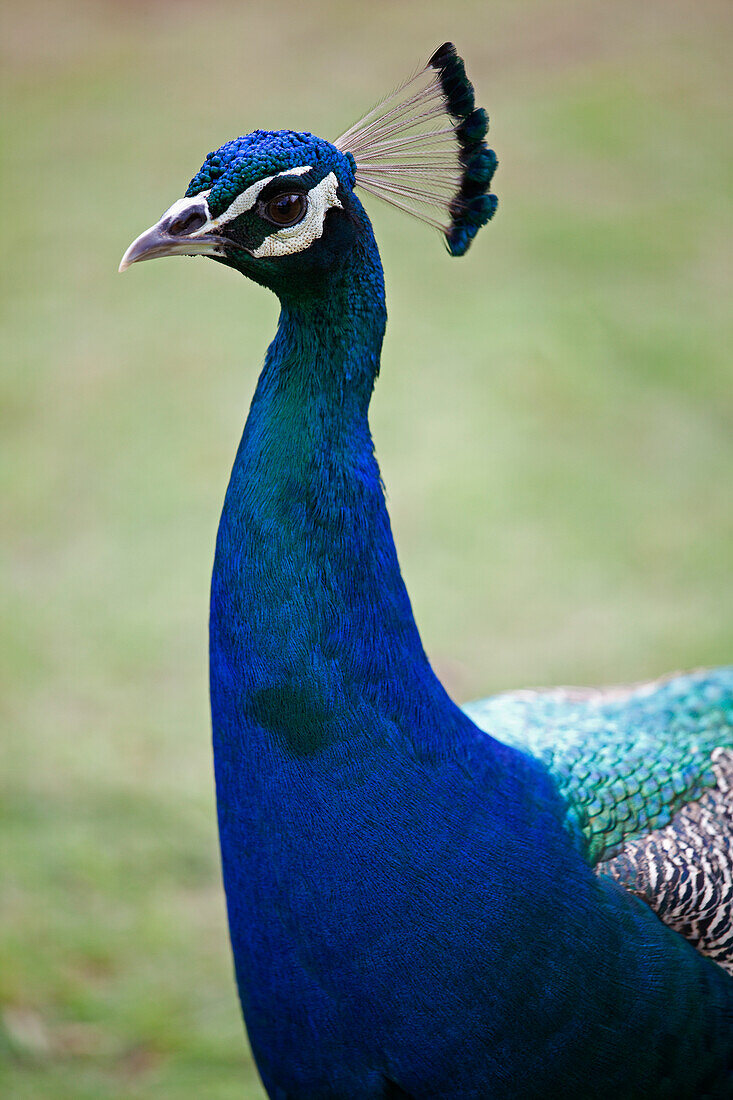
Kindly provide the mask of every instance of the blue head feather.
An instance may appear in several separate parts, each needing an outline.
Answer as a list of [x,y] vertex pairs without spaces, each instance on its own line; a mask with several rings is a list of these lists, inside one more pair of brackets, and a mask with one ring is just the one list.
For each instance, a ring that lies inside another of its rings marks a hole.
[[208,201],[212,215],[216,216],[228,207],[238,194],[262,178],[310,164],[321,179],[331,171],[335,173],[342,187],[350,191],[355,186],[354,159],[349,153],[343,153],[330,143],[308,132],[256,130],[224,143],[219,149],[209,153],[200,169],[190,182],[186,195],[191,197],[210,189]]

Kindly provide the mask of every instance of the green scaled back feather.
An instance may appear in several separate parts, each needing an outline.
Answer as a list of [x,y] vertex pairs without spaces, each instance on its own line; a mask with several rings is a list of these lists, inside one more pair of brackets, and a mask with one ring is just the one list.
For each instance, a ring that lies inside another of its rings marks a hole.
[[627,840],[664,827],[684,805],[697,801],[716,781],[710,758],[715,748],[733,748],[733,669],[724,669],[688,674],[637,687],[594,691],[564,689],[506,694],[469,704],[464,708],[473,721],[492,736],[539,759],[551,773],[566,804],[568,826],[576,835],[593,865],[617,854]]

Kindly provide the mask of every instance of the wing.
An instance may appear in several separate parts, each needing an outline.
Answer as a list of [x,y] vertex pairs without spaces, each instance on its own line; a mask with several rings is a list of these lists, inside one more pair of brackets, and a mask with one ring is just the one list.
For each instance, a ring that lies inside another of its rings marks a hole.
[[481,729],[540,760],[553,776],[566,806],[567,824],[598,871],[609,875],[643,899],[669,924],[733,973],[733,667],[675,676],[643,685],[605,689],[558,689],[509,693],[467,705],[464,710]]

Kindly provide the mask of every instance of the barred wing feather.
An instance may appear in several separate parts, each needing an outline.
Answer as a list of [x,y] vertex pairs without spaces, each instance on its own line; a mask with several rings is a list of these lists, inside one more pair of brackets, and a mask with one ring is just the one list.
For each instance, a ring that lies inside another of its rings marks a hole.
[[604,689],[565,688],[509,693],[473,703],[464,708],[475,723],[494,737],[538,758],[551,772],[565,804],[567,825],[599,873],[609,875],[649,904],[662,919],[733,974],[733,667],[681,675],[642,685]]

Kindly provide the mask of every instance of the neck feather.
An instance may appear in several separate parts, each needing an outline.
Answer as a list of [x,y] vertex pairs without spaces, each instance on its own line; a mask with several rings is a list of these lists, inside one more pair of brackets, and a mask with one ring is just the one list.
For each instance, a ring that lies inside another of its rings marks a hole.
[[382,270],[373,236],[363,236],[327,296],[284,300],[276,336],[269,349],[233,469],[218,534],[211,607],[211,677],[215,738],[246,737],[249,742],[301,756],[364,738],[391,739],[407,722],[413,729],[423,707],[434,720],[436,708],[455,711],[427,662],[400,573],[367,419],[368,405],[377,372],[386,316]]

